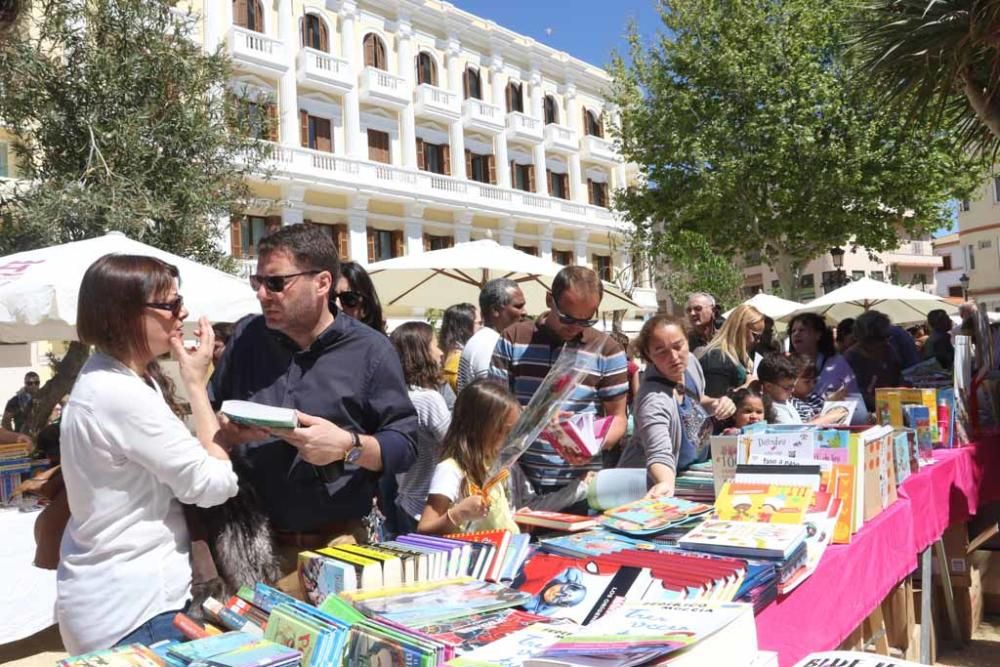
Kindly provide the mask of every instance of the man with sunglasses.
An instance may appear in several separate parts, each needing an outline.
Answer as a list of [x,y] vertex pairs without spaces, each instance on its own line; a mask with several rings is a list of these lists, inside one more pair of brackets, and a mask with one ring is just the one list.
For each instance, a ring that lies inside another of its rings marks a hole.
[[6,403],[0,424],[5,429],[20,432],[26,427],[32,412],[35,397],[40,387],[40,378],[37,372],[30,371],[25,374],[23,387]]
[[[581,361],[587,366],[587,374],[563,404],[562,411],[569,413],[589,412],[615,417],[604,444],[606,450],[616,447],[626,430],[627,360],[623,349],[614,339],[593,329],[603,293],[603,285],[595,272],[586,267],[572,266],[561,270],[553,280],[550,293],[545,297],[549,310],[534,322],[526,321],[512,325],[503,332],[495,347],[490,374],[509,387],[522,405],[527,405],[565,346],[582,347],[600,343],[599,354],[584,356]],[[601,469],[601,455],[581,465],[565,461],[547,442],[538,439],[521,458],[519,465],[538,496],[531,504],[537,509],[568,509],[554,506],[545,497],[572,484],[577,484],[577,495],[569,511],[582,510],[587,488],[581,482],[589,473]]]
[[351,317],[334,314],[328,304],[339,274],[339,258],[331,239],[310,225],[292,225],[267,236],[259,242],[257,272],[250,279],[264,314],[239,321],[212,378],[210,392],[216,405],[227,399],[247,400],[268,405],[296,408],[300,426],[292,430],[263,431],[227,423],[222,430],[227,445],[247,444],[239,451],[248,467],[247,477],[257,492],[277,534],[286,577],[278,587],[294,590],[296,552],[323,547],[335,540],[365,541],[367,533],[362,520],[371,513],[379,476],[405,472],[414,461],[417,420],[396,353],[386,337]]

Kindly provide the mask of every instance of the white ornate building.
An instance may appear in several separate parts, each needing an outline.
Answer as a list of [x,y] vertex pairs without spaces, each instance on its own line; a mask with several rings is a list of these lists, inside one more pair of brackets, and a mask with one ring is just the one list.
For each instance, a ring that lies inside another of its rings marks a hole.
[[626,168],[607,133],[615,114],[603,98],[611,79],[602,70],[438,0],[191,0],[187,8],[202,17],[200,37],[206,49],[226,48],[235,65],[229,92],[246,100],[270,100],[249,106],[252,112],[277,119],[272,178],[254,181],[258,207],[229,222],[232,254],[252,261],[258,239],[276,225],[310,222],[327,228],[344,257],[365,263],[490,236],[500,243],[565,264],[589,265],[608,279],[636,281],[635,297],[650,310],[656,309],[655,293],[644,276],[632,276],[609,202],[612,190],[625,184]]

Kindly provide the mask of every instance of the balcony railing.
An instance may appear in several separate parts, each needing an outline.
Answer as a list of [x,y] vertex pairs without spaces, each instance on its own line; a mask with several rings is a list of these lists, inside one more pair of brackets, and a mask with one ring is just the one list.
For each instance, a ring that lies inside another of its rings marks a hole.
[[553,151],[572,152],[579,150],[579,143],[577,137],[576,132],[569,128],[555,124],[549,124],[544,126],[544,137],[546,148]]
[[438,117],[442,117],[447,120],[457,120],[461,114],[458,96],[450,91],[428,84],[419,84],[415,92],[415,113],[419,115],[428,115]]
[[615,152],[613,142],[603,138],[591,135],[583,136],[581,144],[581,158],[607,163],[617,163],[621,161],[620,156]]
[[369,66],[364,69],[361,75],[361,95],[364,100],[371,103],[387,105],[396,108],[403,108],[411,101],[406,80],[402,77],[390,73],[386,71]]
[[352,89],[355,83],[351,68],[346,60],[312,48],[302,48],[298,55],[298,80],[303,83],[309,84],[339,92],[346,92]]
[[499,107],[474,98],[464,100],[463,107],[463,113],[465,122],[472,126],[488,131],[495,132],[503,131],[507,125],[502,109]]
[[377,188],[391,195],[403,197],[437,197],[447,205],[449,201],[457,205],[477,204],[486,211],[494,210],[499,214],[511,214],[559,216],[575,222],[586,222],[608,226],[616,224],[612,213],[606,209],[567,201],[510,188],[499,187],[470,180],[370,161],[350,158],[335,154],[310,149],[273,144],[270,167],[281,174],[306,181],[355,189],[359,187]]
[[531,141],[541,141],[543,137],[542,125],[541,121],[522,112],[512,112],[507,114],[507,131],[509,137],[517,139],[523,139]]
[[252,69],[270,71],[283,71],[288,68],[285,59],[285,46],[282,41],[258,32],[237,26],[232,26],[230,34],[230,53],[234,60],[246,65],[250,65]]

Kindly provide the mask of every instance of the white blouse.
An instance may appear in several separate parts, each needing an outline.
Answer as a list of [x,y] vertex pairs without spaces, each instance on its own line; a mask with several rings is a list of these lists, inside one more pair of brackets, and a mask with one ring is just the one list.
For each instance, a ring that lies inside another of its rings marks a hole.
[[72,515],[62,538],[56,609],[63,641],[71,656],[109,647],[154,616],[183,607],[190,596],[192,572],[189,560],[190,540],[180,501],[208,508],[222,503],[237,493],[237,479],[230,462],[214,458],[169,409],[158,387],[151,387],[134,372],[110,356],[97,353],[86,362],[74,386],[61,421],[61,449],[62,469]]

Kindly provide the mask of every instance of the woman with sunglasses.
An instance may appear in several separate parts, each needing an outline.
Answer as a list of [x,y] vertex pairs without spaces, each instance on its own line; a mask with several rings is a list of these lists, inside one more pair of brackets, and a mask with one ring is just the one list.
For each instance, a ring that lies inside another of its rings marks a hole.
[[337,307],[344,313],[360,321],[379,332],[386,333],[386,329],[380,301],[370,277],[364,268],[356,262],[350,261],[341,264],[340,277],[337,283],[336,290]]
[[[178,290],[178,269],[150,256],[105,255],[86,271],[79,291],[77,328],[80,341],[97,349],[80,372],[61,418],[61,462],[71,515],[63,535],[58,574],[56,610],[63,642],[72,655],[134,642],[149,644],[165,639],[183,639],[171,624],[173,616],[188,605],[191,595],[190,539],[180,503],[212,507],[236,495],[237,481],[227,452],[214,441],[220,427],[208,397],[205,384],[213,352],[213,331],[204,317],[197,329],[198,348],[184,349],[182,323],[188,314]],[[158,382],[157,358],[172,352],[177,359],[193,415],[196,437],[170,408],[169,388]]]

